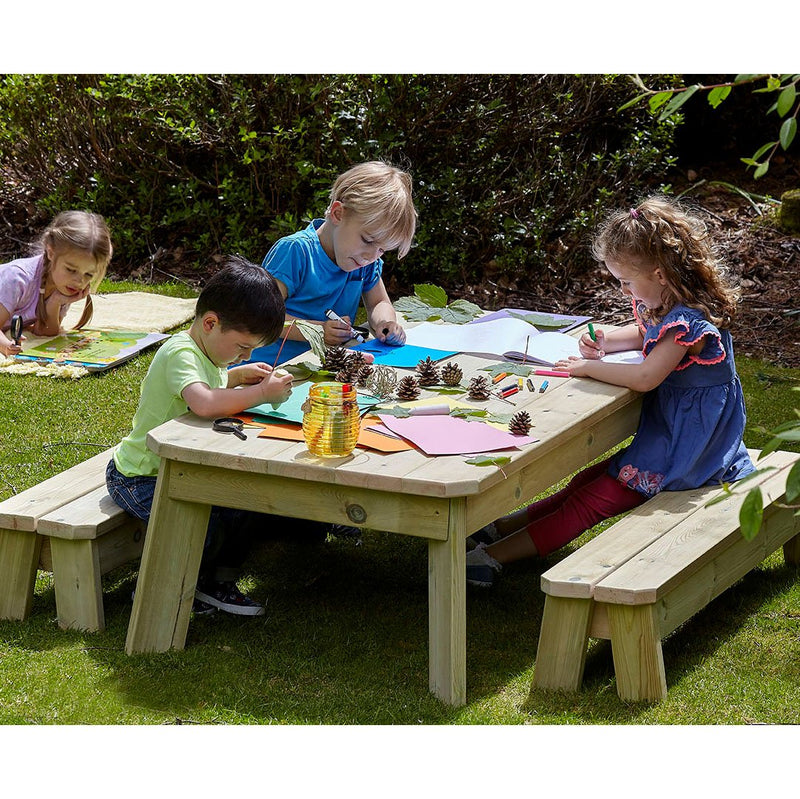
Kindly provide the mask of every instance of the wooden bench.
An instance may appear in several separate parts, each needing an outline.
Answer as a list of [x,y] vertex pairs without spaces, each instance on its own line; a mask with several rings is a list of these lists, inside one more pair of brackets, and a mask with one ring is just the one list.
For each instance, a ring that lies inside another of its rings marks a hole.
[[105,469],[112,455],[109,449],[0,503],[0,619],[24,620],[30,615],[37,567],[53,573],[59,627],[98,631],[105,627],[100,576],[141,555],[144,537],[142,523],[119,508],[109,496],[105,486]]
[[[757,469],[775,468],[745,482],[735,496],[710,506],[706,504],[723,490],[717,486],[657,494],[543,574],[540,582],[546,597],[532,687],[554,690],[577,691],[581,685],[589,638],[610,639],[618,694],[626,701],[656,701],[665,698],[667,689],[661,641],[665,637],[782,546],[787,563],[800,564],[800,517],[777,504],[784,500],[787,473],[800,454],[777,451],[757,463],[758,451],[750,451]],[[739,510],[748,489],[760,484],[764,503],[763,523],[758,535],[749,543],[740,533]]]

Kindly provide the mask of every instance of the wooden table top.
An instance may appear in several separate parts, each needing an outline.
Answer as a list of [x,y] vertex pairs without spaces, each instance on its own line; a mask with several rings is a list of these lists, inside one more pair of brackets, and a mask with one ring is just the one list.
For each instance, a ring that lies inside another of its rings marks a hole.
[[[464,403],[506,414],[525,409],[532,417],[530,435],[539,441],[493,454],[510,456],[510,462],[502,465],[502,471],[495,466],[478,466],[466,463],[468,455],[428,456],[418,450],[384,453],[359,448],[350,456],[341,459],[319,458],[310,454],[305,443],[258,437],[259,428],[245,428],[247,441],[212,430],[211,421],[188,414],[157,427],[148,434],[148,446],[161,457],[184,462],[317,482],[436,497],[455,497],[479,494],[531,464],[546,458],[583,431],[591,438],[592,432],[606,418],[638,401],[639,395],[629,390],[589,379],[548,377],[549,386],[543,394],[537,390],[543,378],[533,377],[537,392],[525,390],[509,398],[514,405],[495,397],[484,402],[470,402],[465,395],[445,395]],[[459,363],[464,373],[463,385],[478,374],[490,375],[480,370],[500,361],[459,353],[447,361]],[[419,399],[443,396],[423,389]],[[412,370],[397,370],[402,374],[411,374]]]

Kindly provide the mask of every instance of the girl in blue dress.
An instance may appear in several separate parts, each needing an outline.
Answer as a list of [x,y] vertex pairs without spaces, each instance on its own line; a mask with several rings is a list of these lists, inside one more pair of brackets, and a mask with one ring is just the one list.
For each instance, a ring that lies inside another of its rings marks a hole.
[[[736,372],[729,329],[739,294],[726,283],[704,223],[672,200],[656,195],[628,211],[614,213],[601,227],[593,246],[593,254],[619,282],[622,292],[632,298],[634,324],[605,333],[597,331],[595,340],[585,333],[580,341],[581,358],[571,358],[555,365],[577,377],[589,377],[644,393],[640,422],[632,443],[609,459],[582,471],[562,491],[501,519],[473,536],[480,543],[467,554],[467,581],[486,588],[494,583],[504,563],[556,550],[602,520],[634,508],[660,491],[688,489],[738,480],[755,470],[742,440],[746,419],[742,388]],[[639,348],[645,359],[639,364],[603,362],[603,354]]]

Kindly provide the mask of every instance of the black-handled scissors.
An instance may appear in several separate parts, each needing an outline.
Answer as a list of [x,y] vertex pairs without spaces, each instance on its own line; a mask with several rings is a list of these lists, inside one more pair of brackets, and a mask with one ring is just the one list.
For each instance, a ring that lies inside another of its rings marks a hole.
[[22,334],[23,324],[23,320],[21,315],[15,315],[11,317],[10,326],[10,334],[16,345],[19,346]]
[[213,430],[225,433],[232,433],[242,440],[246,440],[247,436],[243,432],[244,422],[241,420],[234,417],[224,417],[213,420]]

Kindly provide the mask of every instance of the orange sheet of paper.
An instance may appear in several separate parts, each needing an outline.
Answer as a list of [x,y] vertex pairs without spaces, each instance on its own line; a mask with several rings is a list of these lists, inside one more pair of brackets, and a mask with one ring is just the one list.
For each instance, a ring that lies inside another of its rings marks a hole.
[[[393,438],[364,428],[380,422],[375,416],[367,416],[361,419],[361,426],[357,446],[382,452],[396,452],[414,449],[413,445],[403,439]],[[252,425],[263,427],[258,437],[270,437],[284,440],[303,441],[302,428],[295,424],[287,423],[270,424],[253,421],[252,415],[246,414],[238,414],[239,418]]]

